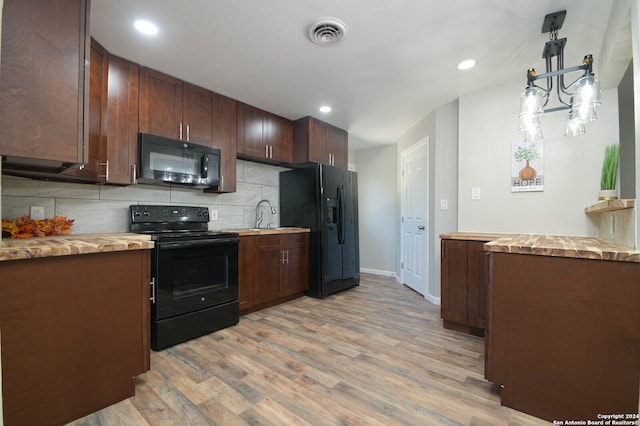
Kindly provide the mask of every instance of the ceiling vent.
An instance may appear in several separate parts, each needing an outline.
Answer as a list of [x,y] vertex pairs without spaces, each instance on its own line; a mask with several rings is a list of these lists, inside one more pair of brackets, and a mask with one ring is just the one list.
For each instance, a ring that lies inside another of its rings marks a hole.
[[308,34],[312,42],[320,46],[332,46],[341,42],[347,36],[347,29],[345,23],[336,18],[321,18],[317,20],[310,26]]

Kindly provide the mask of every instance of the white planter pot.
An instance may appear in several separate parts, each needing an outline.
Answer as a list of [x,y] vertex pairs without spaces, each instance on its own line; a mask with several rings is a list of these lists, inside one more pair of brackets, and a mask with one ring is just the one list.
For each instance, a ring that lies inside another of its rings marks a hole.
[[599,200],[615,200],[618,198],[617,194],[617,190],[613,189],[615,190],[600,190],[599,196]]

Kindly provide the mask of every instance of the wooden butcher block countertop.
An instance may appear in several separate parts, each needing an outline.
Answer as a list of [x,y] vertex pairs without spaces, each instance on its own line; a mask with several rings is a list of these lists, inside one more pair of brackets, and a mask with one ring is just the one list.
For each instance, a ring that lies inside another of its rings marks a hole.
[[459,232],[455,232],[443,234],[440,234],[440,238],[443,239],[464,240],[467,241],[482,241],[487,242],[492,241],[496,239],[510,235],[511,234],[497,233],[468,232],[461,231]]
[[113,234],[88,234],[66,235],[21,239],[9,239],[3,238],[0,242],[0,261],[4,261],[35,258],[46,257],[108,252],[132,250],[149,249],[153,248],[154,244],[149,235],[145,235],[130,233],[115,233]]
[[288,227],[279,227],[277,228],[259,228],[261,229],[254,228],[244,229],[246,228],[238,229],[228,229],[224,231],[226,231],[238,233],[239,237],[246,236],[275,235],[278,234],[303,233],[310,233],[310,228]]
[[582,237],[528,234],[515,234],[496,239],[484,245],[484,250],[492,252],[523,254],[590,259],[629,262],[640,262],[640,252],[596,237]]

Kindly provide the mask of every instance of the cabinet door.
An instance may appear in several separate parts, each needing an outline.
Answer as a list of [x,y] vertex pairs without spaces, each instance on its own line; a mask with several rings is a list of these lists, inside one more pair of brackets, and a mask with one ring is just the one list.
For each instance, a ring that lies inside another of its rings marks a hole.
[[348,154],[347,152],[348,136],[347,132],[330,126],[327,132],[327,151],[331,156],[332,165],[345,169],[347,169],[348,163]]
[[[181,134],[180,127],[182,120],[182,81],[162,73],[146,68],[142,68],[140,74],[140,132],[153,134],[169,138],[180,139]],[[187,130],[182,128],[183,133]]]
[[88,159],[85,155],[84,143],[88,138],[88,123],[83,122],[88,115],[89,67],[84,66],[89,54],[89,0],[62,0],[54,2],[35,0],[3,0],[0,83],[0,155],[25,157],[59,161],[67,163],[85,163]]
[[486,303],[485,262],[484,242],[474,241],[467,242],[467,260],[468,264],[467,289],[468,324],[480,328],[485,328],[486,322]]
[[213,93],[200,87],[187,83],[183,83],[182,125],[183,129],[182,140],[186,140],[194,143],[208,146],[212,145],[214,139],[213,132],[213,119],[214,115],[213,108]]
[[291,234],[283,235],[284,240],[285,262],[282,267],[281,282],[281,296],[287,296],[302,292],[308,289],[308,283],[309,279],[308,270],[308,265],[309,261],[308,256],[309,244],[308,240],[309,234]]
[[0,263],[0,274],[2,281],[0,288],[0,321],[2,325],[2,375],[4,419],[7,425],[65,424],[86,414],[133,396],[132,378],[149,370],[149,304],[150,254],[148,250],[135,250],[70,256],[57,256]]
[[327,126],[320,122],[311,118],[309,121],[309,140],[305,142],[309,144],[309,161],[324,164],[329,164],[329,160],[327,148]]
[[224,96],[214,93],[213,100],[213,147],[221,149],[221,179],[220,184],[215,192],[236,192],[236,133],[237,101]]
[[254,278],[255,284],[253,290],[253,299],[256,304],[265,302],[269,302],[278,298],[280,293],[279,287],[280,277],[280,266],[282,263],[282,252],[283,248],[281,236],[278,235],[257,237],[255,243],[254,262]]
[[108,183],[121,184],[135,183],[135,173],[138,156],[138,119],[139,107],[138,103],[139,89],[139,66],[127,60],[110,55],[108,72],[109,76],[108,90],[106,154],[104,181]]
[[245,312],[253,306],[254,268],[253,264],[254,254],[254,247],[257,237],[246,236],[240,238],[239,247],[239,309],[241,313]]
[[89,133],[87,148],[88,150],[88,160],[83,170],[79,172],[80,175],[97,181],[100,180],[99,176],[103,171],[102,147],[106,145],[107,133],[107,99],[108,101],[107,89],[109,58],[108,52],[100,45],[95,40],[91,40],[90,57],[89,113],[88,121]]
[[442,296],[441,315],[444,320],[451,321],[462,324],[467,324],[467,272],[468,268],[467,255],[467,241],[451,240],[442,240],[441,251],[442,262],[441,263],[441,284]]
[[293,156],[293,124],[291,121],[275,115],[266,113],[266,136],[265,141],[269,148],[269,159],[280,162],[291,163]]
[[266,145],[263,140],[263,125],[265,117],[265,112],[261,110],[246,104],[238,102],[237,107],[237,153],[258,158],[267,158]]

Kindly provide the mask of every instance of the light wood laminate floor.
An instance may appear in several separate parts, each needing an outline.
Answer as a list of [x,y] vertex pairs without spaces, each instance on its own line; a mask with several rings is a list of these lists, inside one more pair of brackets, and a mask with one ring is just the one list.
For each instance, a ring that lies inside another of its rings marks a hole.
[[321,300],[306,297],[242,317],[237,325],[159,352],[151,352],[151,371],[136,379],[136,396],[72,423],[76,425],[397,425],[539,425],[549,423],[500,405],[499,390],[483,378],[484,346],[482,339],[443,329],[439,307],[428,302],[420,295],[388,278],[363,274],[361,286]]

